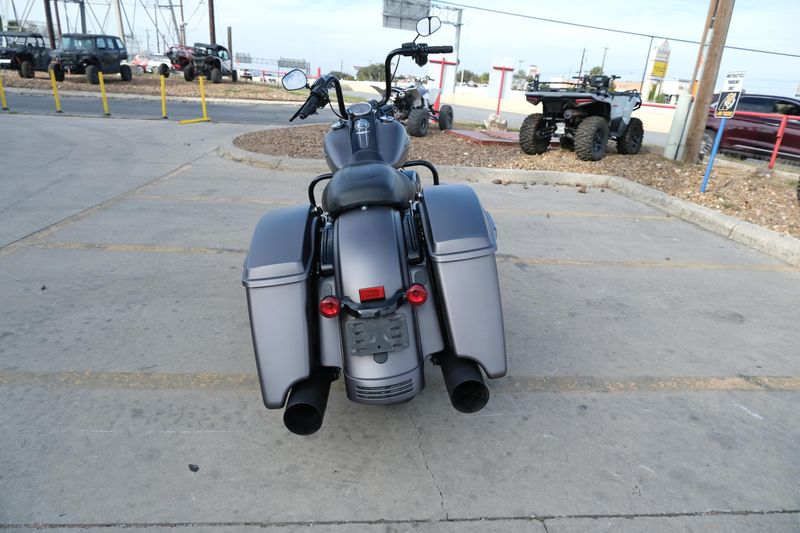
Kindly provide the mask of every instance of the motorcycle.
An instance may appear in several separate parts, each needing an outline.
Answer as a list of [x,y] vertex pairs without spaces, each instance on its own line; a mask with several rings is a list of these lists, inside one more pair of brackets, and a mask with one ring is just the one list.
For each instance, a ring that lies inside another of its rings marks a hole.
[[[423,84],[431,79],[427,77],[415,80],[415,83],[405,87],[392,86],[390,100],[394,106],[394,118],[405,123],[408,134],[413,136],[422,137],[427,135],[430,120],[436,121],[440,130],[451,129],[453,124],[453,110],[450,105],[444,104],[437,111],[431,101],[436,99],[438,89],[430,90]],[[382,88],[374,87],[375,88],[382,92]]]
[[[497,235],[494,223],[471,188],[463,184],[440,185],[437,169],[425,160],[407,160],[410,140],[403,126],[388,113],[387,101],[391,92],[391,62],[396,56],[411,57],[422,67],[431,53],[451,53],[451,46],[429,46],[416,40],[431,34],[442,24],[436,16],[420,19],[416,38],[389,53],[385,60],[386,88],[380,101],[360,102],[345,108],[340,82],[334,75],[321,76],[310,88],[302,70],[289,71],[281,81],[288,90],[310,89],[310,95],[290,120],[305,118],[331,103],[329,90],[335,90],[339,119],[324,136],[324,153],[331,172],[315,177],[308,186],[308,204],[268,211],[257,224],[243,270],[254,349],[263,400],[268,409],[286,408],[282,420],[291,433],[313,435],[322,425],[332,382],[342,375],[348,399],[363,404],[394,404],[410,400],[424,388],[423,362],[427,359],[440,366],[450,401],[459,412],[476,413],[488,403],[489,392],[480,370],[493,380],[507,373],[503,320],[495,256]],[[415,167],[429,170],[435,186],[424,189]],[[327,181],[318,204],[315,187]]]

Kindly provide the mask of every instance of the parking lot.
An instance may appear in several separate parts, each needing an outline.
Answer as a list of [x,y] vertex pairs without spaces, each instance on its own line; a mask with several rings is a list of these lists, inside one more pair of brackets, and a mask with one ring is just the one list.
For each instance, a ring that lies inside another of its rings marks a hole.
[[800,270],[611,191],[570,187],[472,184],[499,226],[498,256],[509,360],[509,376],[489,382],[492,398],[484,411],[467,416],[452,409],[438,370],[426,367],[427,389],[410,403],[385,408],[348,402],[341,382],[334,383],[323,428],[311,437],[297,437],[283,427],[280,411],[267,411],[261,403],[240,270],[253,228],[263,211],[304,201],[310,172],[265,170],[218,157],[217,146],[256,126],[41,116],[0,115],[3,148],[0,169],[0,530],[110,531],[122,527],[152,531],[343,531],[726,532],[784,532],[800,530],[800,362],[797,339]]

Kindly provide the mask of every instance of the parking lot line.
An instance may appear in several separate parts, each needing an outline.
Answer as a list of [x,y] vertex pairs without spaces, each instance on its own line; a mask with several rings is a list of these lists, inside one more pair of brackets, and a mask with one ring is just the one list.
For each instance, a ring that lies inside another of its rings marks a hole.
[[[675,376],[658,377],[652,376],[605,377],[585,376],[511,376],[499,379],[491,384],[492,390],[499,393],[603,393],[768,391],[800,391],[800,376],[747,376],[741,375],[712,377]],[[94,389],[147,390],[200,390],[255,391],[259,390],[257,373],[156,373],[134,372],[87,372],[0,372],[0,385],[57,386]]]
[[800,267],[786,264],[738,264],[716,263],[684,262],[667,260],[659,261],[651,261],[631,260],[627,261],[567,259],[553,258],[522,258],[505,254],[497,254],[497,262],[528,266],[572,266],[595,267],[615,267],[653,269],[677,269],[700,270],[737,271],[768,272],[800,272]]
[[615,213],[603,212],[581,211],[553,211],[531,210],[504,208],[486,208],[490,213],[495,214],[524,215],[522,216],[557,218],[561,217],[578,218],[596,218],[619,219],[644,220],[667,220],[671,221],[680,220],[668,215],[650,215],[630,213]]

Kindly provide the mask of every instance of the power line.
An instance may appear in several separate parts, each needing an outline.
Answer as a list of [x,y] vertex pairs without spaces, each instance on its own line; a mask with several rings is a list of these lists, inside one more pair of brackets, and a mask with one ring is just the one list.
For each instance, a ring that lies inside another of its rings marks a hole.
[[[690,40],[660,35],[655,35],[603,27],[551,19],[529,15],[463,4],[454,2],[438,0],[434,0],[436,3],[498,14],[547,22],[596,30],[611,32],[621,34],[641,37],[667,39],[672,41],[693,44],[702,44],[698,41]],[[800,54],[796,54],[732,46],[724,46],[727,49],[743,51],[797,58],[800,58]]]

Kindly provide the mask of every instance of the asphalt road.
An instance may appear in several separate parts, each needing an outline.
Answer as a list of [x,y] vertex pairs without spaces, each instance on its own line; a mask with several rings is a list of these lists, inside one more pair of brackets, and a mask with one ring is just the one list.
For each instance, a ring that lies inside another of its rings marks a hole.
[[[292,104],[287,105],[255,103],[251,104],[208,102],[208,116],[215,122],[239,124],[289,125],[289,119],[297,109],[298,105]],[[149,118],[158,119],[162,116],[160,100],[114,98],[109,100],[109,107],[112,117],[121,118]],[[51,114],[56,111],[52,95],[9,93],[9,105],[14,112],[35,114]],[[103,116],[102,102],[96,97],[76,96],[62,96],[62,109],[64,113],[85,116]],[[202,116],[199,102],[168,101],[168,117],[179,120],[195,118]],[[491,114],[490,110],[460,106],[453,106],[456,120],[462,122],[481,123]],[[296,119],[294,124],[309,123],[329,123],[336,120],[335,115],[327,108],[302,121]],[[645,131],[644,143],[663,146],[666,142],[666,135],[654,132]],[[515,113],[504,113],[503,117],[507,119],[510,127],[519,128],[526,115]],[[365,93],[347,93],[361,98],[374,98],[376,95]]]
[[181,126],[173,122],[0,114],[0,296],[0,530],[114,533],[119,530],[229,532],[399,532],[670,533],[675,531],[783,533],[800,530],[800,360],[797,356],[797,307],[800,270],[611,191],[542,185],[471,183],[497,223],[499,271],[510,373],[489,383],[491,398],[485,410],[469,416],[450,407],[439,370],[426,364],[426,389],[411,402],[391,407],[361,406],[347,400],[340,380],[333,385],[323,429],[309,438],[292,435],[282,426],[281,413],[262,407],[240,271],[252,230],[264,211],[303,201],[311,172],[257,168],[220,158],[217,146],[256,126],[217,123]]

